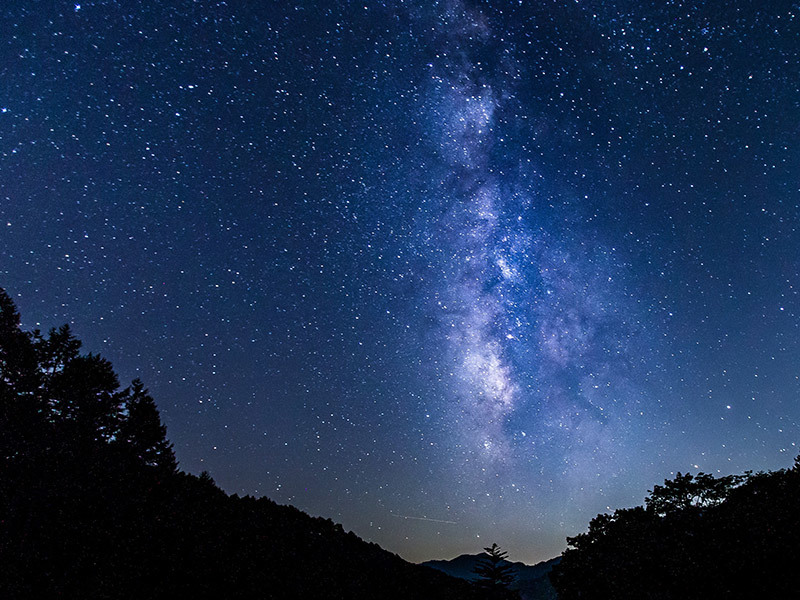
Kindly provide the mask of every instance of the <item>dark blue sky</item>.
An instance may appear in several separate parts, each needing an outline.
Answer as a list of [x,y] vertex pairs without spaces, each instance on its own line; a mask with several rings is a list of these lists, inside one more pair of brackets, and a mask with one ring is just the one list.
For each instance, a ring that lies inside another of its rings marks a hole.
[[0,283],[17,300],[27,328],[72,324],[87,349],[109,357],[125,382],[140,376],[156,398],[183,469],[209,472],[227,491],[262,495],[335,520],[409,559],[448,558],[497,541],[516,559],[534,561],[555,555],[597,512],[640,503],[651,486],[681,470],[727,473],[787,466],[798,453],[800,372],[800,181],[800,9],[789,2],[273,2],[39,2],[10,0],[0,10]]

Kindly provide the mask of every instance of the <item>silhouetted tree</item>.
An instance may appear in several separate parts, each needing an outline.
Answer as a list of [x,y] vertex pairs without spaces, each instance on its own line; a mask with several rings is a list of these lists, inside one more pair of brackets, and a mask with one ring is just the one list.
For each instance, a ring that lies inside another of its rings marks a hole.
[[216,483],[211,475],[208,470],[203,470],[198,477],[199,483],[210,488],[216,487]]
[[0,457],[9,467],[9,461],[19,462],[27,453],[31,435],[42,434],[41,427],[45,414],[46,408],[38,392],[41,383],[36,351],[30,335],[20,330],[20,316],[12,300],[4,290],[0,287]]
[[76,356],[68,360],[58,372],[52,375],[48,388],[53,417],[72,433],[80,443],[91,445],[94,442],[109,442],[117,435],[122,418],[122,410],[126,392],[119,390],[119,380],[110,362],[97,355],[90,354],[85,356]]
[[31,340],[31,336],[20,329],[20,316],[12,300],[4,290],[0,287],[0,393],[8,400],[12,394],[19,396],[30,396],[38,385],[36,352]]
[[645,500],[646,507],[661,515],[687,509],[691,507],[706,507],[719,504],[727,498],[731,490],[745,480],[745,476],[732,475],[717,477],[700,472],[696,477],[688,473],[683,475],[679,472],[673,480],[666,480],[663,486],[655,485]]
[[474,571],[480,578],[475,582],[479,587],[486,591],[494,598],[512,598],[517,596],[510,591],[509,586],[515,581],[514,569],[507,560],[507,552],[501,550],[497,544],[493,542],[492,546],[484,548],[485,554],[476,565]]
[[131,389],[127,391],[123,408],[124,418],[121,423],[118,438],[119,443],[132,455],[144,464],[169,471],[174,471],[178,468],[172,447],[166,437],[166,428],[161,422],[155,402],[139,379],[132,381]]
[[36,342],[39,364],[44,375],[51,376],[60,372],[72,360],[78,356],[82,344],[72,333],[69,325],[65,324],[57,329],[53,327],[45,338],[37,329],[33,334]]

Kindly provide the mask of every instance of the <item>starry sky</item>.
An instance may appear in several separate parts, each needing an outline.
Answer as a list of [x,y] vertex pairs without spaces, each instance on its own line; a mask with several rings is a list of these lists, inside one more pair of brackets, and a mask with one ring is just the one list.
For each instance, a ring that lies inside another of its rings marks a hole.
[[86,349],[110,358],[125,383],[140,376],[156,399],[183,470],[208,471],[228,493],[264,495],[336,521],[412,561],[450,557],[497,542],[516,560],[532,562],[552,557],[599,512],[640,504],[650,487],[679,471],[727,473],[789,466],[800,441],[800,6],[793,2],[641,0],[266,2],[100,0],[79,2],[5,0],[0,8],[0,283],[18,303],[26,329],[70,323]]

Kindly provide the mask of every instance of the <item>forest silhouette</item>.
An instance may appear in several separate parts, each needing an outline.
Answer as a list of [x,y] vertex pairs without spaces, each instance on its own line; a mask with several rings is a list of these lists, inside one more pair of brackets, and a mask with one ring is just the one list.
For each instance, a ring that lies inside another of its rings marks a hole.
[[791,469],[715,477],[701,472],[697,475],[677,473],[675,478],[653,488],[641,506],[599,515],[590,522],[587,532],[568,539],[568,548],[549,576],[561,600],[638,599],[680,599],[797,598],[800,588],[797,560],[800,555],[800,460],[799,456]]
[[[301,598],[464,599],[509,596],[510,573],[502,563],[506,553],[492,545],[480,567],[478,586],[407,561],[349,533],[329,519],[313,518],[292,506],[281,506],[268,499],[227,495],[206,472],[197,476],[180,471],[153,398],[138,379],[123,389],[110,362],[95,354],[81,354],[81,344],[66,326],[44,333],[22,331],[19,314],[9,295],[0,287],[0,598]],[[681,474],[653,488],[642,507],[620,510],[593,518],[587,532],[568,539],[568,548],[550,576],[561,599],[794,598],[799,584],[796,562],[800,552],[800,457],[790,470],[722,476]]]
[[349,533],[329,519],[314,518],[290,506],[281,506],[267,499],[224,494],[207,472],[197,477],[180,471],[155,404],[140,380],[123,389],[110,363],[97,355],[80,353],[81,344],[65,326],[47,333],[21,331],[18,310],[5,290],[0,292],[0,599],[62,598],[113,599],[182,598],[422,598],[467,599],[480,597],[469,583],[404,560]]

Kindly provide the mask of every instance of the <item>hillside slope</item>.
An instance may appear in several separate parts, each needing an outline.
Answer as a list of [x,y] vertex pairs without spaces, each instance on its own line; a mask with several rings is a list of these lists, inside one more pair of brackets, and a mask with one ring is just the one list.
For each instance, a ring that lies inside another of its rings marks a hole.
[[45,334],[21,331],[18,312],[8,295],[0,288],[0,597],[5,599],[40,598],[122,599],[189,598],[263,598],[392,599],[435,598],[469,600],[475,594],[468,583],[408,562],[345,531],[328,519],[314,518],[291,506],[280,506],[268,499],[226,495],[206,473],[200,477],[180,472],[154,402],[140,382],[122,389],[110,363],[95,355],[80,355],[80,344],[66,327]]

